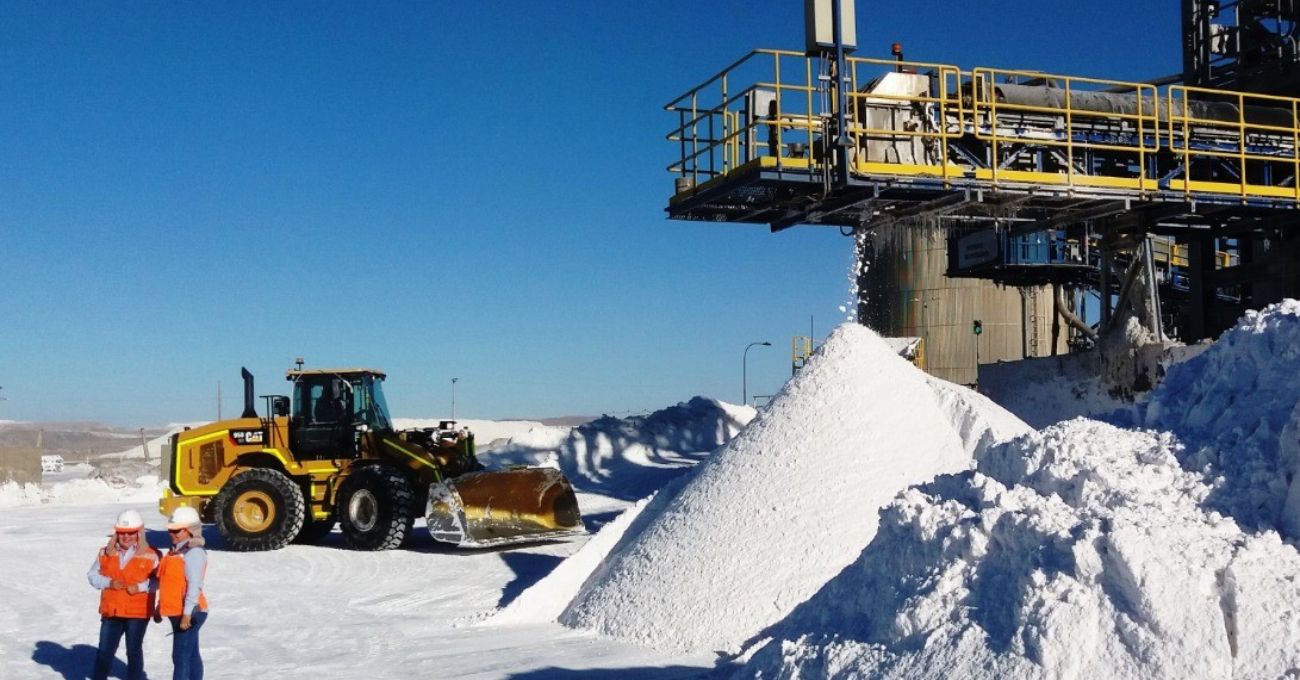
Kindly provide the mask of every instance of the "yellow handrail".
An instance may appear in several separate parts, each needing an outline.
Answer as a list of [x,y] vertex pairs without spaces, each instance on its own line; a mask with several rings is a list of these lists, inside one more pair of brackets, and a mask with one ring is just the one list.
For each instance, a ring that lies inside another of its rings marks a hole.
[[[855,151],[850,167],[860,175],[921,175],[939,179],[946,185],[965,176],[997,186],[1013,179],[1018,184],[1041,182],[1071,187],[1132,189],[1138,193],[1173,190],[1188,196],[1205,193],[1235,196],[1243,201],[1256,196],[1300,202],[1300,181],[1285,182],[1286,175],[1300,176],[1300,99],[1173,85],[1166,90],[1144,83],[983,67],[964,72],[954,65],[854,57],[847,58],[847,134]],[[813,58],[796,51],[760,49],[752,51],[665,105],[681,119],[664,138],[680,147],[679,157],[666,169],[694,180],[689,186],[736,172],[762,159],[764,168],[812,172],[826,161],[821,148],[835,104],[817,94],[826,88],[815,79]],[[999,96],[999,79],[1030,79],[1055,85],[1060,100],[1046,103],[1009,101]],[[871,92],[877,79],[892,69],[929,76],[930,87],[908,82],[906,91]],[[1080,102],[1084,93],[1129,91],[1134,99],[1125,110],[1104,111]],[[1208,119],[1195,100],[1229,101],[1237,115]],[[1155,153],[1165,149],[1181,162],[1183,181],[1155,175],[1173,172]],[[1198,180],[1191,171],[1209,158],[1227,179]],[[1247,115],[1257,105],[1283,112],[1280,119]],[[1020,156],[1033,165],[1018,170],[1019,160],[1008,154],[1044,153],[1053,148],[1052,156]],[[958,149],[958,139],[970,134],[983,145]],[[907,127],[879,112],[903,112]]]
[[[1156,88],[1149,84],[1005,69],[977,68],[972,71],[972,102],[974,135],[991,145],[990,176],[995,185],[999,183],[1002,163],[1000,149],[1003,144],[1023,142],[1027,139],[1019,134],[1005,134],[999,124],[1002,115],[1043,114],[1064,119],[1059,139],[1032,137],[1033,145],[1064,148],[1066,156],[1066,183],[1074,186],[1079,176],[1075,165],[1078,149],[1109,151],[1134,154],[1138,169],[1137,178],[1131,178],[1139,192],[1145,189],[1144,180],[1155,179],[1148,176],[1147,156],[1159,148],[1158,135],[1152,144],[1147,141],[1147,130],[1158,131],[1158,113],[1145,111],[1148,102],[1158,102]],[[1064,108],[1007,102],[998,97],[998,76],[1006,78],[1031,78],[1055,83],[1065,100]],[[1096,91],[1098,87],[1109,89],[1130,89],[1135,93],[1136,112],[1081,110],[1075,106],[1075,93],[1081,90],[1088,92]],[[1135,128],[1136,145],[1113,144],[1080,138],[1078,125],[1091,120],[1115,120],[1131,122]],[[987,132],[981,125],[981,114],[987,115]]]
[[[1179,85],[1173,85],[1168,90],[1169,103],[1168,140],[1170,149],[1182,157],[1184,171],[1183,194],[1190,195],[1198,185],[1191,173],[1192,161],[1195,157],[1235,160],[1236,192],[1243,201],[1258,193],[1259,186],[1250,184],[1249,165],[1250,161],[1271,163],[1288,162],[1296,178],[1300,178],[1300,119],[1297,99],[1293,98]],[[1221,100],[1226,97],[1235,100],[1236,120],[1209,119],[1192,115],[1190,108],[1193,94],[1202,95],[1201,100]],[[1250,152],[1251,134],[1274,133],[1274,137],[1283,136],[1292,144],[1289,155]],[[1194,127],[1203,130],[1216,130],[1230,133],[1229,150],[1206,148],[1193,149],[1191,139]],[[1247,118],[1247,109],[1256,106],[1266,106],[1274,110],[1289,112],[1291,126],[1251,122]],[[1300,201],[1300,182],[1295,182],[1296,186],[1290,187],[1293,199]],[[1281,108],[1276,104],[1286,104],[1286,109]]]

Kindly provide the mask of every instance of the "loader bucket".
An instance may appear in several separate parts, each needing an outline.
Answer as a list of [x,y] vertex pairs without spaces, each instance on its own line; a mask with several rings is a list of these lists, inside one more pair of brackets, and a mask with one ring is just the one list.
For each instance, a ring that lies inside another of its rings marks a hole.
[[430,486],[427,517],[428,529],[435,540],[472,548],[496,546],[505,544],[549,539],[586,533],[571,483],[560,471],[548,468],[520,468],[508,470],[468,473]]

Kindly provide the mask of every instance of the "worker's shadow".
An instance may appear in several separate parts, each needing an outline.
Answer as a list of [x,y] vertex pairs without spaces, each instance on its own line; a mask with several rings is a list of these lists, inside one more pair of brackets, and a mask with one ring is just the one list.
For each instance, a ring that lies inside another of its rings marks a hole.
[[[97,647],[85,644],[78,644],[71,647],[65,647],[59,643],[46,640],[37,641],[31,658],[34,662],[47,666],[67,680],[83,680],[91,675],[97,652]],[[125,678],[127,674],[126,664],[120,658],[115,658],[109,672],[110,676]]]

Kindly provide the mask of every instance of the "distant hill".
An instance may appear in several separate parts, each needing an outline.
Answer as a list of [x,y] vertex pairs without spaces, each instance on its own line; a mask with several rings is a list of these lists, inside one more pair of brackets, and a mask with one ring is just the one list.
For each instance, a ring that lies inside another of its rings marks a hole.
[[[38,447],[42,453],[63,455],[67,459],[73,460],[95,455],[120,452],[140,443],[140,429],[114,427],[95,422],[22,422],[6,421],[0,423],[0,447]],[[149,427],[144,429],[145,439],[152,439],[166,432],[165,428]]]

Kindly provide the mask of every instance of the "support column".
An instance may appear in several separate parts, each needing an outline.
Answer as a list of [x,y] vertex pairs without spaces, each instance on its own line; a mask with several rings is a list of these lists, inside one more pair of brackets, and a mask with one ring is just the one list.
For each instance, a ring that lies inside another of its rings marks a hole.
[[1112,313],[1110,288],[1111,284],[1112,251],[1107,242],[1107,235],[1104,231],[1099,238],[1100,272],[1100,318],[1099,329],[1106,330],[1111,322]]
[[1149,318],[1150,329],[1157,339],[1164,337],[1161,303],[1159,293],[1157,273],[1154,264],[1152,235],[1146,234],[1141,253],[1143,258],[1146,278],[1146,289],[1145,293],[1147,300],[1146,305]]
[[1052,303],[1053,309],[1051,331],[1051,343],[1050,356],[1057,356],[1061,326],[1059,322],[1064,311],[1061,306],[1062,298],[1059,284],[1052,283]]
[[1215,239],[1208,237],[1196,237],[1188,242],[1189,276],[1188,327],[1182,340],[1190,344],[1212,335],[1212,312],[1215,301],[1216,290],[1212,281],[1216,256]]

